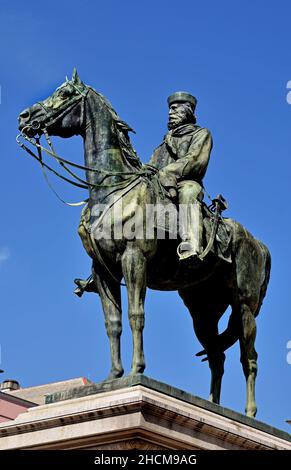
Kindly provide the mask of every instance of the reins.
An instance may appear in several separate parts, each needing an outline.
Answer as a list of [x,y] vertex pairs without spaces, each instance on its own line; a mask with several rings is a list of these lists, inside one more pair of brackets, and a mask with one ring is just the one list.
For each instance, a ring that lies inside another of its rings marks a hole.
[[[113,190],[123,189],[134,180],[138,176],[149,176],[158,171],[150,165],[144,165],[135,171],[117,172],[108,171],[101,169],[93,168],[73,162],[62,157],[56,153],[47,130],[48,127],[52,125],[66,113],[73,108],[82,99],[82,115],[84,112],[84,105],[87,94],[90,88],[88,87],[85,92],[70,82],[78,93],[77,97],[73,98],[68,106],[61,108],[56,117],[54,112],[49,111],[43,103],[38,103],[45,111],[47,120],[42,127],[38,121],[34,120],[29,126],[25,126],[16,138],[17,144],[36,160],[40,164],[45,179],[49,187],[60,201],[69,206],[79,206],[88,202],[88,198],[87,200],[75,203],[68,203],[61,198],[55,190],[49,180],[46,169],[56,176],[70,184],[81,189],[108,188],[116,188]],[[99,184],[95,183],[91,183],[77,175],[71,168],[74,168],[91,173],[97,173],[103,176]],[[61,174],[49,165],[43,161],[42,152],[53,158],[70,176],[69,178]],[[40,137],[29,137],[28,133],[30,129],[37,130],[42,130],[49,148],[44,147],[40,142]],[[107,178],[116,176],[127,177],[125,181],[107,184],[103,183]],[[37,154],[32,151],[24,142],[20,140],[21,138],[30,143],[37,150]],[[120,141],[120,151],[124,154]]]
[[[16,138],[17,144],[39,163],[46,182],[51,190],[60,201],[68,206],[79,206],[87,203],[89,199],[83,201],[71,203],[67,202],[61,198],[52,185],[49,180],[46,170],[70,184],[81,189],[108,188],[112,188],[111,194],[120,189],[124,190],[119,199],[136,186],[140,181],[145,179],[151,183],[151,177],[155,175],[159,171],[151,165],[142,165],[135,171],[115,172],[89,167],[75,163],[60,156],[56,153],[47,130],[47,128],[53,124],[70,110],[72,110],[77,103],[82,99],[82,113],[84,116],[84,107],[85,101],[89,88],[84,92],[71,83],[79,94],[68,106],[61,108],[61,112],[57,112],[57,116],[46,108],[43,103],[39,103],[45,111],[47,119],[42,127],[38,121],[33,121],[30,126],[25,126]],[[79,177],[71,168],[76,168],[83,171],[101,174],[102,178],[100,184],[92,183]],[[55,160],[70,176],[70,179],[60,173],[43,161],[42,152],[44,152]],[[118,284],[125,286],[113,274],[104,261],[96,242],[93,246],[96,257],[107,272]],[[41,131],[44,135],[49,148],[44,147],[40,142],[40,137],[31,137],[26,133],[33,129]],[[125,181],[108,184],[104,184],[105,178],[118,176],[127,177]],[[111,207],[116,203],[115,199],[105,210],[98,221],[98,224]],[[37,154],[21,141],[21,138],[30,143],[37,150]],[[121,152],[126,160],[125,153],[119,138],[118,138]]]

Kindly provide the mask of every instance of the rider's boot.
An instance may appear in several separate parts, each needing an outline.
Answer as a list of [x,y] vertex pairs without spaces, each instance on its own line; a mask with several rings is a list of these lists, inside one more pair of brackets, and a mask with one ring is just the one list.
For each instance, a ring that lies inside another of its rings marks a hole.
[[74,280],[74,282],[77,286],[77,287],[74,291],[74,293],[79,297],[83,297],[81,296],[85,293],[83,292],[91,292],[98,293],[98,290],[96,284],[93,279],[91,275],[87,280],[80,279],[78,278]]
[[202,232],[203,228],[202,209],[200,201],[195,201],[194,203],[185,205],[184,210],[184,214],[180,214],[181,234],[182,241],[179,245],[177,251],[180,260],[182,261],[187,260],[191,257],[191,263],[197,261],[198,263],[202,261],[200,257],[199,257],[203,250],[202,243]]

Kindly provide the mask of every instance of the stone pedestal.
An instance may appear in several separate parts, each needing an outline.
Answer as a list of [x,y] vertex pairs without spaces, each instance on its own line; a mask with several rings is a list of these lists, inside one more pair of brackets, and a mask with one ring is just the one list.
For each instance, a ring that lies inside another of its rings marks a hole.
[[291,435],[267,425],[184,392],[141,375],[138,375],[99,384],[86,385],[50,395],[46,397],[46,404],[30,408],[12,421],[0,424],[0,449],[86,449],[115,450],[128,449],[151,450],[165,449],[178,450],[195,449],[224,450],[248,449],[252,450],[285,449],[291,450]]

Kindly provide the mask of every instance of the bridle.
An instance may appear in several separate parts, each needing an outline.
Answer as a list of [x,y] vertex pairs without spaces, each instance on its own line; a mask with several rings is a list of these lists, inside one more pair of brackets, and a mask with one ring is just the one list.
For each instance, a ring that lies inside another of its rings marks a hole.
[[[69,105],[66,103],[55,111],[51,111],[45,106],[43,102],[38,102],[45,112],[46,119],[41,123],[35,119],[31,124],[24,127],[16,138],[17,144],[40,164],[45,179],[48,185],[58,199],[68,206],[79,206],[88,203],[89,199],[80,202],[70,203],[63,200],[55,190],[49,180],[46,170],[50,171],[54,175],[76,187],[83,189],[98,188],[111,188],[112,190],[105,198],[119,189],[123,189],[122,193],[117,199],[118,200],[140,183],[141,179],[152,185],[151,178],[157,175],[158,170],[151,165],[141,165],[136,171],[122,172],[111,172],[101,169],[93,168],[78,164],[61,157],[56,153],[50,138],[47,128],[53,125],[70,111],[81,101],[81,124],[84,120],[85,112],[85,102],[88,92],[91,88],[86,86],[84,90],[79,89],[74,83],[70,82],[70,84],[77,91],[77,95],[71,99]],[[98,173],[103,175],[99,184],[92,183],[79,177],[71,168],[79,169],[87,172]],[[43,161],[42,152],[44,152],[51,157],[69,174],[70,178],[61,174],[49,165]],[[95,244],[95,254],[107,272],[118,284],[123,285],[113,274],[104,261],[96,243]],[[113,176],[125,176],[129,177],[118,183],[104,184],[105,179]],[[39,137],[29,137],[26,132],[32,129],[39,132]],[[40,133],[41,131],[44,135],[49,148],[44,147],[40,142]],[[114,201],[109,203],[103,212],[102,217],[116,202],[116,198]],[[37,149],[37,154],[26,145],[24,141],[28,142]],[[119,140],[120,149],[125,159],[126,156],[121,143]],[[164,193],[158,178],[155,178],[162,193]],[[91,275],[87,281],[91,280]],[[20,140],[21,138],[25,141]]]
[[[137,180],[142,176],[149,177],[156,173],[158,170],[150,165],[143,165],[137,171],[127,172],[111,172],[101,169],[93,168],[78,164],[59,156],[55,151],[47,129],[68,113],[81,101],[81,123],[84,119],[85,109],[85,102],[88,92],[91,88],[87,86],[83,90],[71,82],[68,83],[77,91],[77,95],[70,100],[69,104],[67,103],[55,110],[51,110],[41,102],[37,102],[45,112],[45,120],[41,123],[37,120],[33,120],[32,123],[24,127],[16,138],[17,144],[36,160],[40,165],[47,184],[59,200],[65,204],[71,206],[79,206],[88,202],[88,198],[87,200],[75,203],[69,203],[63,200],[54,189],[49,180],[46,170],[50,171],[54,175],[76,187],[83,189],[104,188],[115,188],[115,190],[121,189]],[[99,184],[92,183],[78,176],[71,168],[75,168],[83,171],[101,174],[103,176]],[[43,161],[42,152],[53,158],[70,176],[69,178],[61,174],[49,165]],[[44,147],[40,142],[40,135],[37,137],[29,137],[26,132],[33,129],[35,131],[41,131],[45,138],[49,148]],[[121,182],[106,184],[104,183],[105,179],[114,176],[125,176],[132,177]],[[37,151],[37,155],[23,142],[29,142]]]

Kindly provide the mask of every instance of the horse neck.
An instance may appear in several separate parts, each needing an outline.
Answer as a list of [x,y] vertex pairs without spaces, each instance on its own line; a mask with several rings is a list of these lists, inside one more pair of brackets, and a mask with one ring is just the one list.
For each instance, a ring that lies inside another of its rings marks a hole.
[[84,141],[85,163],[86,166],[93,169],[102,170],[102,172],[97,172],[87,171],[87,181],[95,186],[102,185],[103,187],[90,188],[90,199],[96,202],[103,200],[106,196],[114,188],[106,187],[104,185],[110,185],[121,181],[121,176],[111,176],[104,179],[104,171],[110,173],[115,173],[120,172],[125,173],[137,171],[124,156],[122,152],[117,134],[113,116],[107,105],[95,91],[90,90],[87,96],[85,108],[85,126]]

